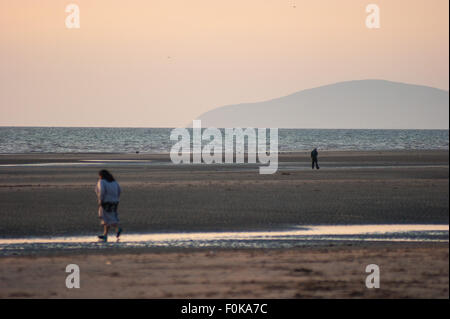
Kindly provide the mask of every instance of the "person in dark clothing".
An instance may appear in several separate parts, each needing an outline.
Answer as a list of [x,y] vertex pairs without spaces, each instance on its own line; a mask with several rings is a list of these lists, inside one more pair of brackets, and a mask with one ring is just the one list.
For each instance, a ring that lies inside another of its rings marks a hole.
[[316,147],[311,153],[312,164],[312,168],[313,170],[315,165],[316,169],[320,169],[319,165],[318,164],[318,152]]

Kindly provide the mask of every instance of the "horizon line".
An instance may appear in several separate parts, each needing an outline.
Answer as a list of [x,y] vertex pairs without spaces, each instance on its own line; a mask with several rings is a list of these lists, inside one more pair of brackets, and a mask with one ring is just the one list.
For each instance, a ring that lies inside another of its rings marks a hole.
[[[172,129],[181,128],[192,129],[192,127],[183,127],[149,126],[69,126],[47,125],[0,125],[0,128],[113,128],[136,129]],[[432,130],[449,131],[450,128],[309,128],[287,127],[264,127],[267,129],[295,130]],[[239,128],[237,127],[218,127],[218,129],[235,128]],[[243,128],[262,128],[260,127],[240,127]],[[204,126],[202,129],[210,127]]]

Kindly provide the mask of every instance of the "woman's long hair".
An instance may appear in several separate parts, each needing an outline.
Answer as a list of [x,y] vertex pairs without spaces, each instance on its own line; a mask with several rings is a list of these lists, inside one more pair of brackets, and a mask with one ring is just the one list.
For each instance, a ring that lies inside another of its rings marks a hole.
[[114,176],[113,178],[112,174],[107,170],[104,169],[99,171],[99,177],[100,175],[101,179],[105,179],[106,181],[111,182],[115,181]]

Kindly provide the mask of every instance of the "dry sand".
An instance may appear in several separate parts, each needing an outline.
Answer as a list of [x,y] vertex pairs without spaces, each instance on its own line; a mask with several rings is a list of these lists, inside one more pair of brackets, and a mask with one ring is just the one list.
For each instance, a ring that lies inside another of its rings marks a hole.
[[[68,255],[56,257],[0,257],[0,298],[449,298],[449,246],[442,244],[436,245],[386,244],[369,247],[332,247],[325,249],[255,250],[229,250],[207,251],[203,250],[150,253],[135,253],[104,255]],[[81,289],[67,289],[65,285],[67,264],[79,264]],[[380,289],[368,289],[365,285],[366,276],[365,269],[368,264],[377,264],[380,268]]]

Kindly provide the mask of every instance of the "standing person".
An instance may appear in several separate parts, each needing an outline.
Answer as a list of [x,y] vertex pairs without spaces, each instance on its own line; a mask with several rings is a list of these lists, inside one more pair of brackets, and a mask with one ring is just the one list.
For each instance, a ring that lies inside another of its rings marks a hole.
[[116,236],[118,240],[122,231],[122,230],[119,226],[119,221],[117,209],[118,207],[121,192],[121,188],[109,171],[105,170],[101,170],[99,173],[99,179],[95,189],[97,196],[99,208],[98,213],[101,220],[101,224],[103,225],[103,235],[97,237],[101,240],[107,242],[108,233],[111,226],[116,228]]
[[316,169],[320,169],[320,168],[318,164],[318,153],[317,148],[313,148],[315,149],[311,152],[312,166],[312,168],[313,170],[315,165],[316,167]]

